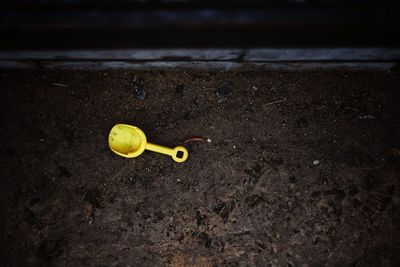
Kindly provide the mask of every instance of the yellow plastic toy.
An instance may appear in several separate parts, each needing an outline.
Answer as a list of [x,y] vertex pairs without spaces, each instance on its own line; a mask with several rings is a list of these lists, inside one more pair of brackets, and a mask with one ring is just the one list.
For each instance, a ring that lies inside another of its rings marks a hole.
[[147,142],[146,136],[142,130],[137,127],[125,124],[116,124],[111,130],[109,136],[109,145],[112,151],[117,154],[124,157],[129,158],[137,157],[143,153],[145,149],[155,152],[171,156],[176,162],[184,162],[188,157],[188,152],[186,148],[182,146],[178,146],[174,148],[170,148],[155,144]]

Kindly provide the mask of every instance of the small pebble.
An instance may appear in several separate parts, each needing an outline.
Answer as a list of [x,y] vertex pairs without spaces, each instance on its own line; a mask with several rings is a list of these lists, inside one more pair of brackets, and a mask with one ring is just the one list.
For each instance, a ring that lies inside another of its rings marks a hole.
[[146,98],[146,90],[145,92],[144,88],[140,88],[136,90],[136,95],[138,99],[143,100]]
[[318,160],[314,160],[313,163],[314,166],[318,165],[319,163],[320,165],[320,161]]
[[232,95],[233,89],[230,84],[231,83],[225,82],[216,90],[216,95],[218,99],[218,102],[222,102],[226,100],[228,96]]
[[211,143],[212,141],[209,137],[207,140],[208,143]]

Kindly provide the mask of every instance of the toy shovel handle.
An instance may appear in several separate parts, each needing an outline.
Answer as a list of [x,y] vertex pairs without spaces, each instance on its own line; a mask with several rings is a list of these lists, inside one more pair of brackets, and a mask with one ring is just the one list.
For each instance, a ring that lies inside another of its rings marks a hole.
[[146,149],[155,152],[171,156],[175,162],[184,162],[188,157],[188,152],[186,148],[182,146],[178,146],[174,148],[170,148],[155,144],[149,143],[146,144]]

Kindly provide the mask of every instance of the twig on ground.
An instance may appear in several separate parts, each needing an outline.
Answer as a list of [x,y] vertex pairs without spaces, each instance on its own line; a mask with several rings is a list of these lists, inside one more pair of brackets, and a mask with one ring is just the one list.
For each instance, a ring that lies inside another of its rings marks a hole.
[[374,119],[376,118],[372,115],[362,115],[357,117],[359,118],[357,119],[364,120],[369,120]]
[[204,138],[200,137],[192,137],[190,138],[185,140],[184,143],[194,142],[198,141],[202,142],[206,142],[206,140]]
[[267,106],[280,103],[284,102],[288,99],[285,98],[283,99],[267,103],[262,106]]
[[359,112],[359,110],[355,108],[349,107],[344,107],[344,109],[353,111],[358,112]]
[[232,142],[237,140],[241,137],[237,137],[233,139],[227,139],[223,141],[227,142]]
[[52,85],[62,87],[67,87],[70,85],[59,83],[51,83]]

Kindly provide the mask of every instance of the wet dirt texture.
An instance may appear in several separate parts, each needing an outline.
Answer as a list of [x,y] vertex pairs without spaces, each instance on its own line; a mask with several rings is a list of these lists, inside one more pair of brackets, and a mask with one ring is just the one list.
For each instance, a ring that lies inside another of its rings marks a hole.
[[[181,72],[4,72],[0,74],[1,110],[1,266],[322,266],[398,266],[400,262],[400,204],[399,195],[400,157],[400,73],[357,73]],[[126,159],[113,154],[108,147],[108,134],[113,125],[120,122],[140,126],[152,142],[172,146],[185,144],[190,153],[188,161],[179,165],[166,156],[147,152],[135,159]],[[195,135],[211,142],[194,141],[182,143]]]

